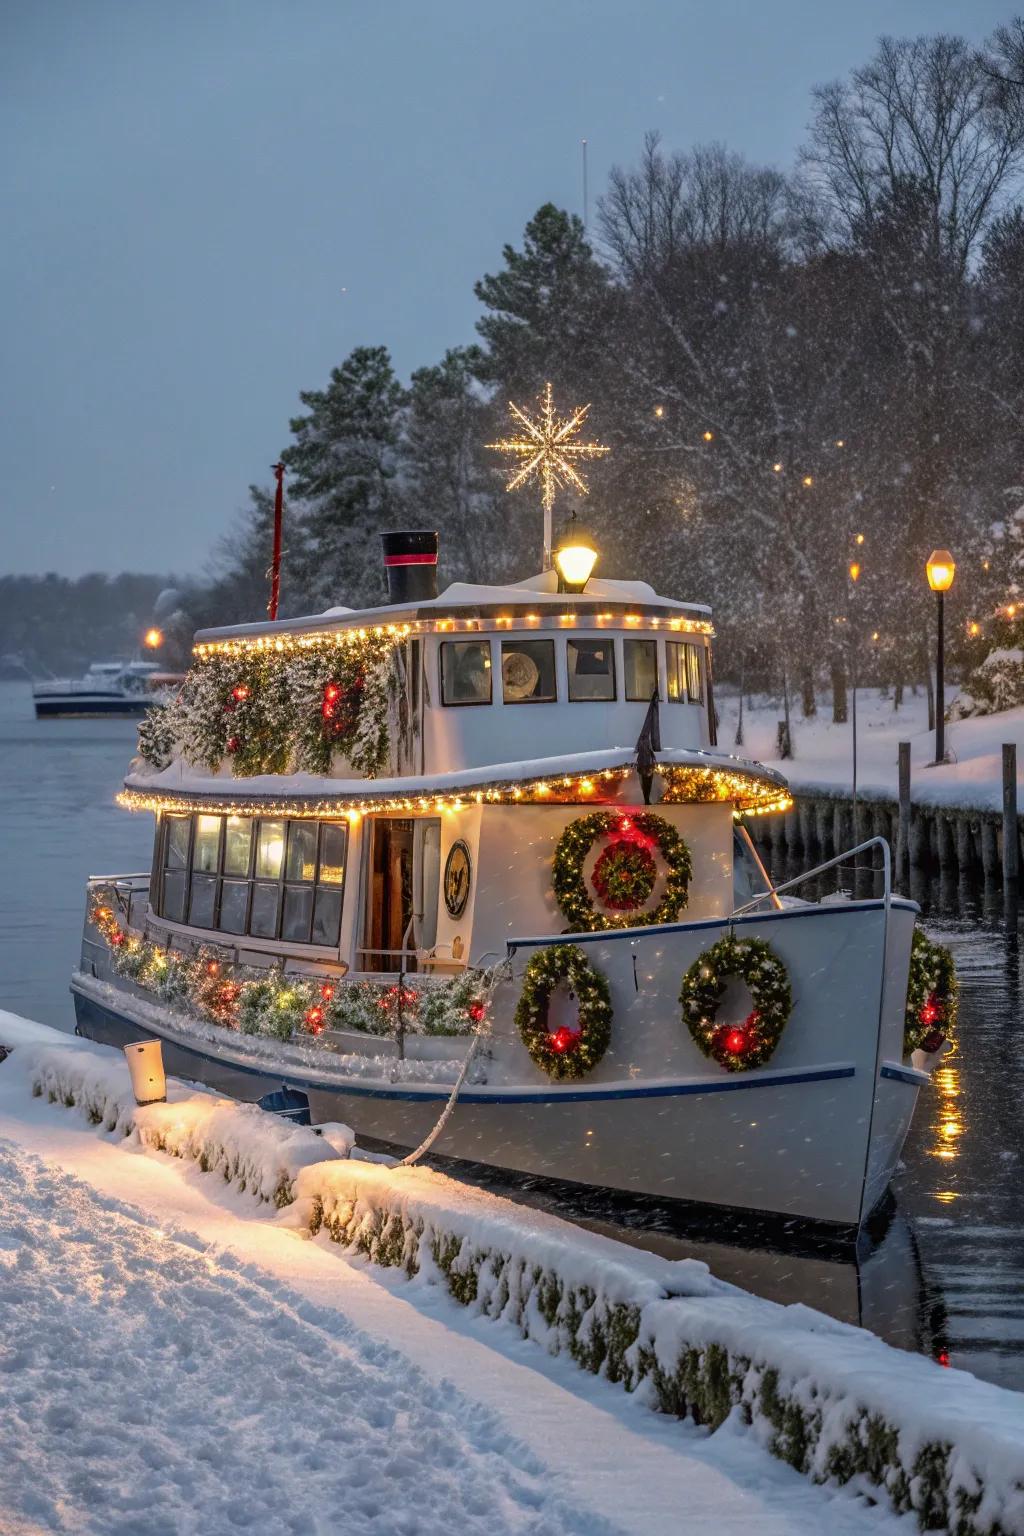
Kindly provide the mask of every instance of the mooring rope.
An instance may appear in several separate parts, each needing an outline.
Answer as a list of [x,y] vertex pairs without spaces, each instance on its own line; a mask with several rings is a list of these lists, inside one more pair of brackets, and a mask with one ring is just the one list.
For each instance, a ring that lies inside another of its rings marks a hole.
[[398,1166],[411,1166],[429,1151],[444,1129],[453,1111],[474,1059],[483,1040],[491,1036],[491,998],[500,981],[512,979],[511,959],[505,959],[482,973],[483,987],[484,1018],[476,1031],[450,1095],[440,1116],[432,1129],[418,1147],[399,1162]]

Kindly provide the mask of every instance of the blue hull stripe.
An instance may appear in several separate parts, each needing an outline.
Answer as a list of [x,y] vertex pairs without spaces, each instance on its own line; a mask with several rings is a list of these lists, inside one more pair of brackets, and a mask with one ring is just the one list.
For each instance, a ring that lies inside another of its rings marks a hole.
[[929,1074],[914,1068],[910,1068],[887,1063],[882,1065],[880,1072],[880,1077],[919,1087],[928,1084],[931,1080]]
[[[754,1077],[738,1075],[696,1083],[654,1084],[649,1086],[576,1089],[553,1092],[546,1089],[491,1093],[465,1089],[459,1096],[459,1104],[514,1105],[552,1105],[570,1103],[681,1097],[693,1095],[742,1091],[853,1078],[857,1069],[850,1063],[789,1074],[765,1074]],[[317,1082],[289,1071],[286,1064],[254,1067],[223,1058],[203,1049],[199,1046],[163,1036],[170,1047],[187,1051],[230,1072],[239,1072],[327,1094],[364,1097],[414,1103],[446,1103],[452,1088],[418,1090],[371,1086],[357,1082]],[[160,1030],[132,1019],[94,1001],[85,993],[76,993],[90,1010],[149,1034],[160,1034]]]

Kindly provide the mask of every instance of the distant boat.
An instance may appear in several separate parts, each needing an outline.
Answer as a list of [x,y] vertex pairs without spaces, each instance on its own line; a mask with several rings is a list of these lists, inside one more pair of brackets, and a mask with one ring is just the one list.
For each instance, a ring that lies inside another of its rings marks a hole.
[[36,718],[109,716],[138,719],[163,689],[180,682],[180,677],[162,670],[156,663],[142,661],[94,662],[81,679],[55,679],[33,684],[33,694]]

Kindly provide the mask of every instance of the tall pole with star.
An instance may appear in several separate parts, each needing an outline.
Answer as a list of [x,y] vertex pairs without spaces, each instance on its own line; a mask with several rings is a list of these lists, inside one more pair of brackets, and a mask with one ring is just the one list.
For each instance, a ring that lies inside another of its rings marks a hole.
[[552,519],[555,496],[559,489],[571,487],[582,495],[588,494],[589,488],[574,461],[601,457],[611,450],[597,443],[575,441],[590,409],[589,405],[576,408],[566,417],[560,418],[555,411],[550,381],[540,397],[540,408],[533,416],[509,401],[509,411],[514,423],[521,429],[520,435],[486,445],[490,449],[513,456],[520,462],[511,469],[506,489],[512,491],[534,480],[539,484],[544,515],[543,570],[549,570],[552,565],[553,532]]

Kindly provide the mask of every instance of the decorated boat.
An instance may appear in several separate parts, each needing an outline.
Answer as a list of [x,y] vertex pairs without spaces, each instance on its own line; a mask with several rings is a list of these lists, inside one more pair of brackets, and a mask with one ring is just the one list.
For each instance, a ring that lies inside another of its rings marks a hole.
[[550,569],[512,586],[436,585],[437,535],[418,531],[383,535],[390,601],[376,608],[200,631],[180,694],[145,720],[120,804],[156,818],[151,871],[91,881],[80,967],[72,981],[79,1032],[110,1043],[159,1038],[169,1069],[248,1101],[275,1094],[319,1122],[347,1122],[365,1145],[405,1153],[431,1141],[436,1156],[575,1185],[858,1229],[886,1191],[927,1074],[911,1056],[941,1024],[953,984],[915,929],[915,906],[890,892],[888,848],[879,844],[881,892],[870,899],[806,901],[769,881],[748,830],[752,821],[790,808],[786,783],[774,769],[727,754],[717,742],[709,608],[659,595],[647,584],[592,576],[594,552],[577,536],[564,541]]
[[162,670],[157,664],[140,660],[92,663],[82,678],[46,680],[32,684],[36,718],[65,717],[115,717],[140,720],[156,694],[181,680]]

